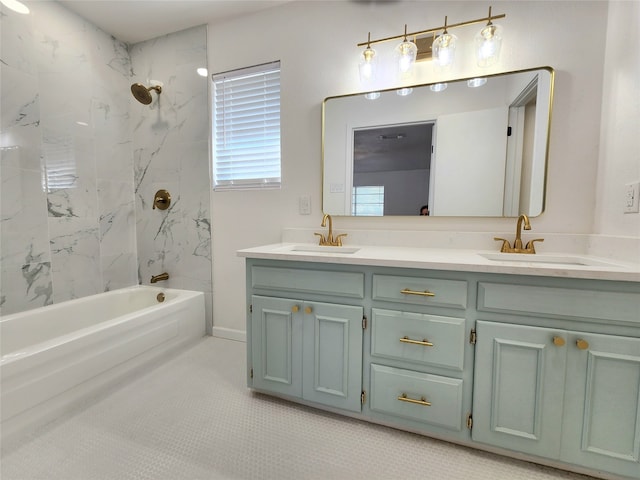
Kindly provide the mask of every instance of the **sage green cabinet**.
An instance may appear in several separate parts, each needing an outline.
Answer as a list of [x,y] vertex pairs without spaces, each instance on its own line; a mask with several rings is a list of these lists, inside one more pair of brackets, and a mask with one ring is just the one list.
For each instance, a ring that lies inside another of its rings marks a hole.
[[255,388],[347,410],[360,411],[362,386],[362,325],[363,311],[362,307],[271,297],[253,296],[251,317],[253,386]]
[[640,283],[587,280],[457,271],[436,271],[407,268],[247,258],[247,305],[251,305],[247,327],[248,387],[321,408],[348,411],[351,416],[479,448],[483,448],[565,468],[640,480]]
[[635,478],[640,478],[640,339],[548,328],[478,321],[475,366],[473,440],[504,448]]
[[561,451],[560,460],[598,470],[604,470],[640,479],[640,339],[609,335],[568,332],[567,347],[567,363]]
[[566,364],[566,348],[556,347],[553,342],[555,336],[567,343],[563,333],[548,329],[519,325],[503,324],[479,321],[476,325],[477,337],[475,363],[473,424],[472,439],[508,449],[530,453],[549,458],[559,458],[564,383]]

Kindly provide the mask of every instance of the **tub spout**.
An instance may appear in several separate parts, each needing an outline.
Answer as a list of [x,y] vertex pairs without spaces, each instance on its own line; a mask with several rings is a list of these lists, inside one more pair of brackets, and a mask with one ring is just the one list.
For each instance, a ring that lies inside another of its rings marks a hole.
[[169,280],[169,274],[165,272],[158,275],[152,276],[150,282],[151,283],[153,284],[158,282],[159,281]]

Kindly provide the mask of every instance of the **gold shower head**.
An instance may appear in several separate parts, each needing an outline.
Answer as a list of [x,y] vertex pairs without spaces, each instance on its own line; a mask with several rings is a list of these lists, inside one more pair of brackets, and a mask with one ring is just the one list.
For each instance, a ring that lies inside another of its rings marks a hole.
[[147,87],[140,83],[135,83],[131,85],[131,91],[134,97],[141,103],[145,105],[149,105],[152,101],[152,97],[150,93],[151,90],[155,90],[159,95],[162,91],[162,87],[158,85]]

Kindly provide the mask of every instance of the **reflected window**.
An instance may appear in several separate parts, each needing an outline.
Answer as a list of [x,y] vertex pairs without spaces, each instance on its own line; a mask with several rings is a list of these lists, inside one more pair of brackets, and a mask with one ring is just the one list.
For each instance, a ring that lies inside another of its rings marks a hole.
[[380,216],[384,215],[384,186],[354,186],[352,192],[352,215],[357,216]]

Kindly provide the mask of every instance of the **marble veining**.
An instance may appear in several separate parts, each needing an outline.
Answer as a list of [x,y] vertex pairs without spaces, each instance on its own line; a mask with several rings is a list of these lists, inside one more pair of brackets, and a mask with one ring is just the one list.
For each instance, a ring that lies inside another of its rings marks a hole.
[[[106,33],[56,2],[30,2],[31,15],[21,16],[0,5],[0,63],[1,67],[0,156],[0,263],[0,315],[149,281],[151,275],[169,271],[171,277],[166,286],[207,291],[207,316],[211,318],[211,240],[208,132],[207,79],[197,76],[196,67],[206,66],[206,27],[197,27],[130,46]],[[136,81],[149,85],[152,79],[163,82],[164,90],[149,107],[137,103],[130,94],[130,84]],[[158,188],[168,188],[174,201],[168,211],[152,210],[153,195]]]

